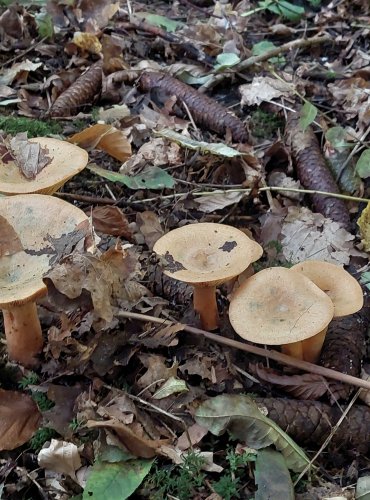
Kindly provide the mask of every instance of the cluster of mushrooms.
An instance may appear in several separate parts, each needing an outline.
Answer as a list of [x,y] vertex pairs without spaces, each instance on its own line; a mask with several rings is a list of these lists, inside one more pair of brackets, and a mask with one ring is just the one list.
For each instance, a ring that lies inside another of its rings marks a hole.
[[[290,268],[278,267],[268,268],[254,274],[244,280],[231,296],[229,312],[229,319],[236,333],[248,341],[266,345],[280,345],[283,352],[298,359],[317,363],[329,324],[333,318],[342,317],[359,311],[363,305],[363,295],[361,287],[355,279],[340,266],[322,261],[308,260]],[[216,287],[238,276],[262,256],[263,248],[243,232],[231,226],[214,223],[198,223],[187,225],[169,232],[159,239],[153,249],[161,259],[166,275],[194,286],[193,298],[194,308],[200,316],[202,327],[206,330],[216,330],[220,324],[216,298]]]
[[5,333],[9,358],[26,366],[34,366],[37,362],[37,355],[41,352],[43,345],[42,333],[35,300],[47,294],[47,289],[42,279],[57,257],[63,242],[68,240],[68,235],[86,231],[88,218],[83,211],[68,203],[51,195],[56,191],[68,180],[79,172],[87,165],[88,157],[86,151],[67,142],[49,138],[34,138],[30,142],[38,142],[51,159],[50,163],[32,179],[26,179],[15,162],[1,159],[0,166],[0,210],[0,307],[3,313]]

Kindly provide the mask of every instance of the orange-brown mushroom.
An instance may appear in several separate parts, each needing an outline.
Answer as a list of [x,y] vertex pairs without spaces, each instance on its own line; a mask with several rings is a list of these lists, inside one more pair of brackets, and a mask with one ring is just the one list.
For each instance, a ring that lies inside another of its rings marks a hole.
[[173,278],[193,285],[194,289],[193,297],[194,309],[199,313],[202,327],[207,330],[216,330],[219,325],[219,317],[216,299],[216,287],[240,274],[253,262],[259,259],[263,252],[262,247],[237,228],[231,226],[214,223],[198,223],[184,226],[171,231],[159,239],[155,244],[153,250],[164,259],[164,273]]
[[60,199],[45,195],[28,194],[0,198],[0,216],[14,231],[14,239],[18,238],[17,246],[1,252],[0,261],[0,307],[3,311],[5,332],[9,357],[13,360],[30,367],[37,363],[36,356],[42,349],[43,342],[41,328],[37,312],[36,301],[39,297],[46,295],[47,289],[42,279],[44,274],[48,271],[64,244],[68,244],[72,232],[75,238],[84,237],[88,224],[88,219],[85,213],[76,207]]
[[333,317],[334,307],[331,299],[310,280],[301,274],[282,267],[275,267],[261,271],[245,281],[236,291],[231,299],[229,313],[230,321],[234,329],[241,337],[252,342],[270,345],[281,345],[284,352],[297,358],[312,362],[316,360],[315,339],[318,339],[320,344],[321,332],[325,330]]
[[50,163],[39,172],[34,179],[28,179],[22,173],[18,165],[13,161],[8,161],[0,160],[0,193],[7,195],[38,193],[43,194],[52,194],[65,184],[68,180],[85,168],[88,161],[88,155],[85,150],[68,142],[50,138],[40,137],[31,139],[30,142],[38,143],[45,152],[51,159]]

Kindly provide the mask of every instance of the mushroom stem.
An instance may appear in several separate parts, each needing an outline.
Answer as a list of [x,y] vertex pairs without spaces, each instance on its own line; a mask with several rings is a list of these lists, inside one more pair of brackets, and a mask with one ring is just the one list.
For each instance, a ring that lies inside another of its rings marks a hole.
[[303,360],[311,363],[315,363],[318,361],[325,338],[327,330],[326,328],[314,336],[313,336],[305,340],[283,345],[282,346],[282,352],[293,357],[297,359]]
[[9,358],[26,366],[33,366],[37,364],[36,355],[41,352],[43,344],[42,332],[40,323],[37,312],[37,307],[35,302],[29,302],[22,305],[15,306],[3,311],[4,323],[4,327],[7,343]]
[[194,286],[193,298],[193,302],[195,311],[199,313],[201,322],[202,328],[208,331],[216,330],[219,325],[219,317],[216,298],[216,286]]

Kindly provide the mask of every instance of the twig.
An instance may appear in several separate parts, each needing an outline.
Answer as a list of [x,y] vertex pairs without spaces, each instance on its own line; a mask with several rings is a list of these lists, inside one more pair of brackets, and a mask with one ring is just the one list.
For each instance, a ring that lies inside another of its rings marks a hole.
[[[257,56],[252,56],[241,62],[232,68],[236,72],[242,72],[254,65],[258,63],[263,62],[269,59],[298,48],[304,48],[319,45],[330,41],[335,42],[328,34],[323,36],[315,36],[310,38],[294,40],[272,49]],[[204,92],[224,80],[229,75],[223,74],[216,74],[213,78],[206,82],[199,90]]]
[[295,487],[301,479],[310,468],[324,449],[325,449],[332,439],[334,435],[338,430],[343,421],[346,417],[359,395],[362,390],[363,389],[359,389],[355,394],[340,418],[331,431],[329,435],[324,442],[318,451],[306,466],[295,481],[294,486]]
[[43,37],[43,38],[34,44],[30,44],[32,45],[26,49],[12,58],[6,61],[2,64],[1,63],[0,68],[4,68],[3,67],[8,65],[21,58],[25,55],[33,50],[35,50],[35,48],[44,42],[47,38],[48,37]]
[[[307,372],[316,374],[361,388],[370,389],[370,382],[356,377],[352,376],[327,368],[304,361],[296,359],[284,354],[272,350],[260,348],[253,345],[247,344],[215,334],[184,324],[180,323],[183,327],[183,330],[197,335],[201,335],[206,338],[215,342],[225,345],[247,352],[260,356],[272,359],[283,364],[297,368]],[[163,325],[174,325],[174,322],[148,315],[124,311],[120,311],[117,317],[156,323]]]
[[[131,203],[142,203],[168,199],[174,199],[184,197],[191,195],[195,197],[199,196],[211,196],[221,194],[226,194],[234,192],[239,192],[248,195],[252,192],[252,189],[234,188],[236,189],[231,189],[193,192],[177,193],[138,200],[132,200]],[[271,191],[293,192],[307,194],[314,194],[342,199],[347,201],[364,202],[370,202],[370,199],[357,197],[329,192],[295,188],[291,188],[275,186],[265,186],[257,190],[258,192]]]
[[56,196],[63,198],[71,199],[77,201],[89,203],[94,204],[99,204],[114,205],[118,202],[117,201],[109,198],[101,198],[92,196],[76,194],[72,193],[56,192],[55,195]]

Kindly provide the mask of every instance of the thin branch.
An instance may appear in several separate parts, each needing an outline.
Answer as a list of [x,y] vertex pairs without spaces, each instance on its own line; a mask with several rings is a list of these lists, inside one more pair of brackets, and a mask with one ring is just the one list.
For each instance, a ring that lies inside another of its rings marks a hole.
[[[247,352],[263,357],[267,357],[283,364],[297,368],[307,372],[312,373],[335,380],[362,388],[370,389],[370,382],[365,380],[330,369],[304,361],[286,355],[272,350],[260,348],[253,345],[247,344],[199,329],[185,324],[179,323],[183,326],[183,330],[197,335],[201,335],[206,338],[217,343],[225,345]],[[120,311],[117,317],[156,323],[163,325],[173,325],[177,323],[148,315],[125,311]]]

